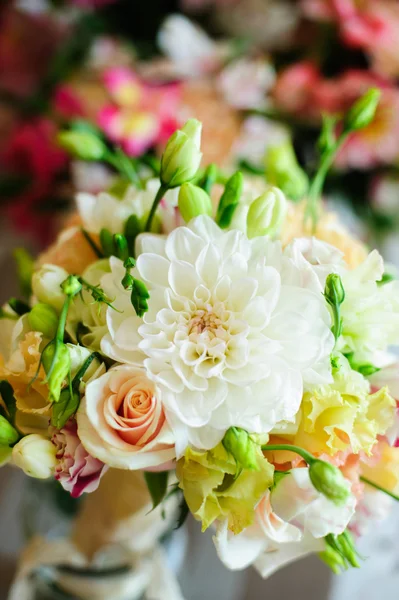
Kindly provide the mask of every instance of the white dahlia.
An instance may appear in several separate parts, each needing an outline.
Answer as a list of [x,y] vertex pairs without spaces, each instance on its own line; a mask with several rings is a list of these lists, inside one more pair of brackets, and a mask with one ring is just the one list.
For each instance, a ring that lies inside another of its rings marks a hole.
[[108,334],[102,341],[102,351],[116,361],[145,366],[148,376],[160,386],[167,418],[175,434],[178,454],[189,444],[205,449],[213,448],[222,438],[226,430],[233,425],[258,433],[270,431],[278,422],[293,420],[300,406],[304,385],[331,381],[330,355],[334,342],[330,329],[331,321],[322,293],[305,288],[288,253],[283,253],[280,245],[265,238],[248,239],[239,231],[223,232],[211,218],[202,216],[191,221],[187,227],[176,228],[167,238],[145,234],[140,239],[141,252],[134,275],[145,282],[150,292],[149,309],[142,320],[137,317],[130,303],[129,293],[120,284],[125,271],[120,260],[111,258],[112,273],[103,277],[102,286],[120,312],[111,309],[107,311]]

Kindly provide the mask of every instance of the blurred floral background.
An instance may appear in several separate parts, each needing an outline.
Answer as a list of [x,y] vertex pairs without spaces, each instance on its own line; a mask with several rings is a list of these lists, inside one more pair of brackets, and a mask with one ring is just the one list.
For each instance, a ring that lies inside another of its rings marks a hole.
[[[349,138],[340,152],[326,183],[325,200],[365,242],[378,246],[389,261],[398,263],[399,147],[399,5],[398,0],[147,0],[3,0],[0,7],[0,262],[3,278],[2,301],[15,291],[11,252],[18,245],[37,253],[53,241],[63,224],[73,215],[75,191],[95,193],[114,185],[116,169],[112,162],[85,162],[70,158],[57,142],[58,131],[73,123],[75,127],[94,127],[112,148],[121,148],[132,160],[156,170],[160,148],[175,129],[191,116],[204,123],[204,162],[216,162],[229,170],[238,167],[280,186],[291,199],[304,183],[305,171],[311,173],[316,164],[315,143],[321,131],[323,114],[341,114],[370,87],[380,88],[382,95],[375,121]],[[212,570],[212,579],[228,578],[231,583],[227,598],[258,598],[278,584],[282,599],[292,592],[283,572],[264,585],[223,572]],[[360,580],[353,574],[351,582],[340,584],[339,598],[375,598],[377,591],[370,588],[365,572]],[[328,574],[321,569],[312,586],[301,597],[323,598],[339,592],[330,590]],[[15,475],[1,474],[0,498],[5,508],[0,511],[1,527],[5,527],[10,486],[19,485]],[[381,556],[389,556],[389,533],[380,532]],[[397,566],[388,560],[380,564],[395,571]],[[211,597],[206,595],[186,594],[189,599]]]

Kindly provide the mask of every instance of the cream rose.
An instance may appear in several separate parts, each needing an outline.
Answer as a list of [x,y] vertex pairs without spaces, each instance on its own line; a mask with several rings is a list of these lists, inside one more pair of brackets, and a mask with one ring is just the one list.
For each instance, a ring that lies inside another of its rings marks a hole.
[[174,438],[165,417],[158,390],[155,384],[148,379],[144,370],[125,365],[115,367],[87,385],[85,397],[82,401],[77,417],[78,433],[83,445],[91,455],[112,467],[133,470],[159,466],[175,457]]

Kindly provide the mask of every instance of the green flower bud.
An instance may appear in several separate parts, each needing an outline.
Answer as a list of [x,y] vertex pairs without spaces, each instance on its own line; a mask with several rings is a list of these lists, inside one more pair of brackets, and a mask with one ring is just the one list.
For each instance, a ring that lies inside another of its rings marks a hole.
[[218,205],[216,220],[221,228],[226,228],[230,225],[234,215],[234,213],[239,204],[243,188],[243,177],[242,172],[238,171],[230,177],[225,186],[225,188]]
[[140,280],[134,278],[132,287],[131,296],[131,302],[133,306],[138,317],[142,317],[148,310],[148,304],[147,300],[149,299],[150,295],[144,283]]
[[112,256],[114,253],[114,242],[112,233],[107,229],[103,228],[102,228],[100,232],[100,239],[101,247],[103,251],[105,256],[108,257]]
[[123,278],[121,282],[122,285],[125,290],[128,290],[132,288],[134,281],[134,279],[132,275],[129,274],[131,273],[126,273]]
[[325,550],[319,553],[319,556],[332,571],[337,575],[341,573],[341,571],[346,569],[346,564],[344,558],[340,554],[340,553],[335,550],[331,546],[327,544]]
[[257,450],[260,448],[251,438],[249,434],[243,429],[236,427],[230,427],[223,439],[223,444],[225,448],[235,459],[238,465],[245,469],[259,471]]
[[87,161],[99,161],[105,158],[108,151],[106,146],[100,138],[94,134],[88,131],[77,131],[64,131],[58,134],[58,142],[66,151],[76,158]]
[[340,550],[343,556],[349,563],[352,567],[356,568],[360,568],[360,565],[355,545],[353,539],[351,535],[348,531],[344,531],[342,534],[338,535],[336,539],[336,543]]
[[127,240],[125,236],[121,234],[114,234],[113,238],[114,246],[114,253],[119,259],[124,260],[129,257],[129,252]]
[[33,293],[41,303],[47,304],[53,307],[57,312],[61,312],[65,299],[65,295],[61,287],[61,285],[68,276],[68,272],[64,269],[55,265],[50,264],[46,264],[33,274],[32,281],[32,289]]
[[178,205],[181,215],[185,222],[187,223],[195,217],[205,214],[211,217],[212,213],[212,206],[211,199],[207,193],[202,189],[190,183],[186,183],[181,186],[179,193]]
[[344,505],[350,494],[348,481],[347,482],[339,469],[327,462],[316,459],[309,464],[309,475],[312,483],[316,490],[321,493],[337,505]]
[[13,447],[12,458],[15,465],[20,468],[29,476],[40,479],[46,479],[52,476],[57,463],[56,454],[56,447],[50,440],[39,434],[32,434],[24,437]]
[[247,235],[249,239],[256,237],[268,235],[273,236],[278,233],[284,221],[287,210],[287,202],[283,193],[277,188],[271,188],[251,203],[247,217]]
[[42,332],[45,338],[54,339],[58,325],[58,315],[54,308],[49,305],[42,303],[37,303],[32,309],[28,315],[29,326],[35,331]]
[[130,270],[136,266],[136,261],[133,257],[129,256],[130,257],[126,258],[123,265],[125,269]]
[[371,88],[350,108],[344,119],[344,131],[350,132],[351,131],[356,131],[365,128],[373,121],[381,95],[381,91],[377,88]]
[[61,285],[61,288],[65,295],[72,297],[78,294],[82,289],[82,285],[77,277],[73,275],[69,275],[66,279]]
[[43,366],[47,375],[47,382],[49,389],[49,396],[52,402],[58,402],[62,387],[70,371],[70,354],[67,346],[63,342],[55,341],[48,345],[44,350],[42,354],[42,360]]
[[17,442],[20,436],[16,430],[9,422],[4,416],[0,415],[0,446],[9,446]]
[[340,305],[344,302],[345,298],[345,291],[342,282],[341,277],[335,273],[331,273],[327,277],[325,285],[325,290],[324,294],[327,301],[332,305]]
[[181,130],[177,130],[169,139],[161,160],[161,168],[160,177],[162,184],[168,188],[177,187],[190,180],[196,175],[202,158],[202,154],[200,150],[201,134],[202,124],[195,119],[190,119]]
[[298,164],[294,149],[290,141],[285,142],[275,146],[269,147],[267,151],[265,165],[265,175],[268,183],[279,188],[286,196],[292,200],[300,200],[306,195],[309,185],[309,181],[307,175]]

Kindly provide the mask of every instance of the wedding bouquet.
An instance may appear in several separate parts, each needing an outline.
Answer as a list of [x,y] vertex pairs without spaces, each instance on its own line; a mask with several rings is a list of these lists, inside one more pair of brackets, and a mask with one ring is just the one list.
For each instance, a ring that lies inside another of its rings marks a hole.
[[114,150],[89,126],[79,123],[59,136],[63,147],[82,160],[113,161],[122,178],[99,196],[83,193],[77,195],[78,217],[23,278],[29,302],[13,299],[2,309],[0,380],[0,448],[2,463],[10,462],[34,478],[55,478],[74,497],[96,490],[106,469],[143,470],[155,508],[172,496],[180,497],[180,523],[188,513],[213,531],[217,554],[227,567],[238,570],[254,564],[264,578],[286,563],[314,551],[336,572],[360,564],[354,543],[386,498],[399,493],[399,451],[397,447],[397,365],[387,349],[399,341],[399,289],[377,251],[368,252],[319,203],[324,178],[342,142],[373,119],[380,94],[372,88],[343,116],[337,138],[335,120],[326,117],[319,142],[320,164],[312,179],[292,167],[289,157],[276,165],[280,180],[290,181],[291,197],[303,195],[296,204],[262,178],[244,178],[240,171],[226,176],[215,164],[201,168],[201,123],[192,118],[169,138],[159,166],[130,160],[120,149]]

